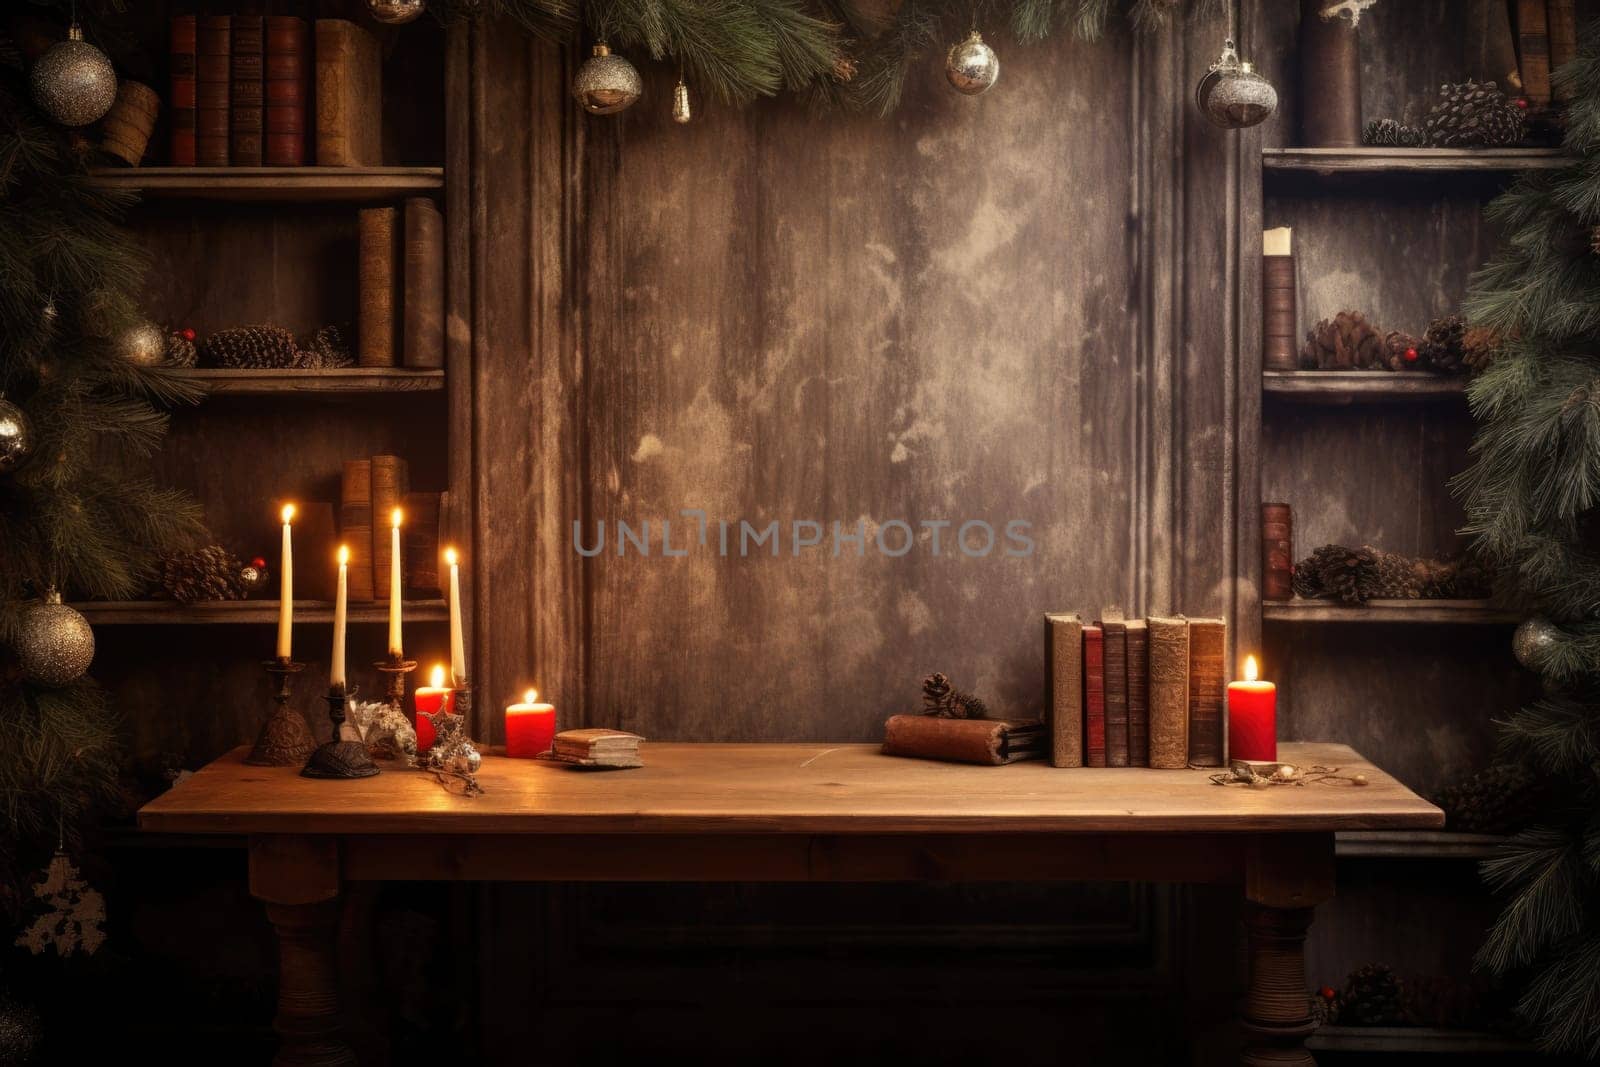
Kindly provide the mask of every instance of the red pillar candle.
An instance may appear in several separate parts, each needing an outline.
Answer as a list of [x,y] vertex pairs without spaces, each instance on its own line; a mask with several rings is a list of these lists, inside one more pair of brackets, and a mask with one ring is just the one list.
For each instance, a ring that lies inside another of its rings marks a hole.
[[434,727],[424,714],[454,713],[453,701],[454,689],[444,686],[444,669],[441,664],[433,668],[431,675],[431,685],[417,688],[414,693],[415,725],[418,753],[427,752],[434,742],[436,734]]
[[1229,743],[1229,759],[1269,762],[1277,761],[1276,738],[1276,711],[1277,693],[1275,683],[1257,680],[1257,665],[1254,656],[1248,656],[1245,665],[1245,680],[1231,682],[1228,687]]
[[553,744],[556,717],[554,704],[536,703],[537,691],[531,689],[526,692],[523,702],[510,705],[505,708],[506,755],[511,757],[533,758],[549,750]]

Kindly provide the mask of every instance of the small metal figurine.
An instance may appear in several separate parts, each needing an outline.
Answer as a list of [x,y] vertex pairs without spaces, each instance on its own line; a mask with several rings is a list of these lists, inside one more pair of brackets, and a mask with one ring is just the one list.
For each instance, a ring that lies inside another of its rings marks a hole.
[[436,715],[425,713],[436,730],[435,741],[427,752],[420,755],[418,765],[420,769],[432,771],[441,784],[466,796],[482,795],[483,790],[476,778],[482,759],[467,731],[464,716],[440,712]]
[[405,701],[406,687],[405,676],[416,669],[418,663],[414,660],[402,660],[394,655],[385,660],[376,662],[374,666],[378,671],[386,675],[385,698],[391,705],[403,709]]
[[356,779],[378,775],[381,771],[372,758],[364,741],[346,739],[345,714],[346,693],[343,686],[331,686],[326,698],[333,730],[331,739],[315,749],[301,772],[304,777],[324,779]]
[[303,764],[316,746],[314,738],[302,713],[288,708],[293,676],[304,670],[304,665],[284,658],[265,662],[263,666],[274,679],[274,708],[262,727],[249,755],[243,760],[246,764],[256,766],[290,766]]

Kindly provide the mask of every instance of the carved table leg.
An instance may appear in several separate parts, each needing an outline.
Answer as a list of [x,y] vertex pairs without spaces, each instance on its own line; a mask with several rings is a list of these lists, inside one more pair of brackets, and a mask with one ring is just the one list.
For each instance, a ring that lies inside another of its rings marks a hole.
[[278,1066],[356,1067],[357,1060],[341,1031],[335,942],[338,919],[339,870],[337,841],[329,838],[278,836],[263,836],[250,838],[250,883],[252,895],[264,901],[277,935],[280,966],[277,1010],[274,1025],[281,1042],[274,1064]]
[[1334,856],[1332,834],[1293,834],[1256,838],[1248,852],[1246,879],[1247,912],[1246,921],[1250,975],[1242,1022],[1246,1042],[1240,1062],[1248,1067],[1314,1067],[1315,1061],[1303,1043],[1317,1026],[1311,1017],[1305,970],[1304,943],[1315,905],[1333,896]]

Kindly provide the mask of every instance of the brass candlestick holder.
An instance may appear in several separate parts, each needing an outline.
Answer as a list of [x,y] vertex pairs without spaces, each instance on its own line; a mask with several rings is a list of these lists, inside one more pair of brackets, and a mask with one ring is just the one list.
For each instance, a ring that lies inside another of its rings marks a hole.
[[333,732],[331,740],[317,747],[312,753],[301,773],[305,777],[323,779],[358,779],[380,774],[380,769],[373,760],[364,742],[342,738],[346,692],[342,684],[331,687],[326,698]]
[[375,662],[374,667],[386,676],[385,700],[394,707],[404,712],[406,687],[405,676],[416,669],[417,661],[403,659],[397,656],[392,656],[386,660]]
[[315,740],[303,715],[289,707],[293,677],[304,669],[305,665],[280,658],[262,664],[273,679],[275,707],[263,725],[250,753],[244,760],[246,764],[256,766],[289,766],[303,764],[315,747]]

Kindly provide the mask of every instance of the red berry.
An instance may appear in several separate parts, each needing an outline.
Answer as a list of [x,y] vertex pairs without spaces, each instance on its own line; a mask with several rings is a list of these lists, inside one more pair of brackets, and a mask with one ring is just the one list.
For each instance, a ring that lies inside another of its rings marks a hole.
[[266,562],[264,558],[259,556],[252,558],[251,565],[259,569],[266,567]]
[[180,331],[180,334],[185,341],[193,342],[196,338],[196,331],[192,328],[185,328]]
[[1519,97],[1515,102],[1516,106],[1520,109],[1526,110],[1529,106],[1528,99]]
[[1404,360],[1407,362],[1415,362],[1419,357],[1419,353],[1415,347],[1408,347],[1404,353]]
[[1336,995],[1334,988],[1327,986],[1323,986],[1319,991],[1319,995],[1325,1000],[1332,1001]]

